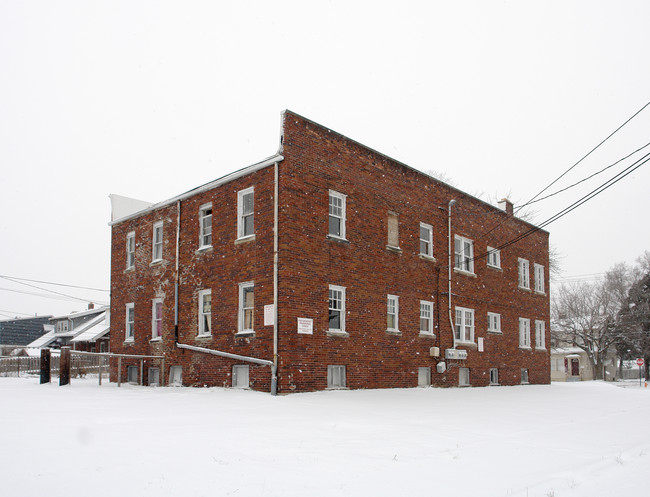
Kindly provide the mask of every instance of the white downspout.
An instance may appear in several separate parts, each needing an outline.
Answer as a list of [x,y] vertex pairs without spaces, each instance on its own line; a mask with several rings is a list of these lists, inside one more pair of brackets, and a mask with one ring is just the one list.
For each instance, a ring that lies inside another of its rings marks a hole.
[[273,289],[274,311],[273,340],[273,363],[272,368],[271,391],[271,395],[277,395],[277,376],[278,354],[278,219],[279,201],[278,197],[279,187],[279,181],[278,162],[275,162],[274,167],[274,245],[273,268]]
[[453,341],[454,349],[456,345],[455,332],[455,328],[454,323],[452,317],[452,302],[451,281],[452,269],[451,224],[451,210],[452,206],[456,204],[456,199],[451,199],[448,204],[448,311],[449,319]]

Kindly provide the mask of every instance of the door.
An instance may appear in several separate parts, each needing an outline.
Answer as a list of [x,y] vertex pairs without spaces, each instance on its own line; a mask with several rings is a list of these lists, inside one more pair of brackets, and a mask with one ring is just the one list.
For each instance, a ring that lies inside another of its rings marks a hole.
[[238,388],[249,388],[249,365],[233,365],[233,387]]
[[575,358],[572,358],[571,363],[571,375],[574,376],[580,376],[579,365],[579,359]]

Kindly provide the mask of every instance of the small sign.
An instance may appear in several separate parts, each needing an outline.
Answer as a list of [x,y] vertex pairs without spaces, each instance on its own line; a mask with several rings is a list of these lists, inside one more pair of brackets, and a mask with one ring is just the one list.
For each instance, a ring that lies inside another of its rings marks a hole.
[[478,350],[479,352],[483,352],[484,350],[484,338],[482,337],[478,337]]
[[275,311],[274,306],[275,305],[271,304],[269,305],[265,305],[264,308],[264,326],[270,326],[274,325],[275,319]]
[[313,319],[307,318],[297,318],[297,330],[299,334],[313,334]]
[[640,358],[636,359],[636,364],[639,366],[643,366],[644,364],[644,360],[643,358]]

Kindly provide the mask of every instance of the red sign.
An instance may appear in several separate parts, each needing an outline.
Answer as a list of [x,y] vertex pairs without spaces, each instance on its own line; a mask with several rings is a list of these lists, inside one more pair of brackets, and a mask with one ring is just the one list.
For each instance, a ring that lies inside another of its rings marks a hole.
[[636,359],[636,364],[639,366],[643,366],[644,364],[644,360],[643,358],[640,358]]

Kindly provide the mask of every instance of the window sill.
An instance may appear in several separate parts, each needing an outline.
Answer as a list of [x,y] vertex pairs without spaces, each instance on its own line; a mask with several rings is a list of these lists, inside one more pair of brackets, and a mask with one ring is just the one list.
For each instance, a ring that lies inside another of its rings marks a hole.
[[131,272],[135,272],[135,266],[127,268],[124,270],[124,274],[131,273]]
[[499,335],[503,335],[503,333],[502,331],[494,330],[487,330],[487,333],[492,334]]
[[471,348],[474,349],[478,348],[478,347],[477,343],[468,341],[464,341],[456,340],[454,342],[454,348],[458,347],[458,346]]
[[454,273],[460,274],[471,277],[475,278],[478,276],[473,272],[472,272],[457,268],[454,268]]
[[387,245],[386,248],[388,251],[400,254],[402,253],[402,249],[401,249],[398,247]]
[[211,339],[212,337],[212,335],[210,334],[197,334],[195,338],[198,339]]
[[487,267],[491,269],[497,270],[498,271],[503,272],[503,270],[500,266],[496,266],[488,264],[487,263]]
[[547,351],[546,347],[535,347],[535,349],[536,351],[545,352]]
[[125,339],[123,343],[126,344],[130,345],[134,344],[134,339],[132,338],[129,338]]
[[429,255],[420,253],[419,256],[420,259],[430,262],[436,262],[436,259],[433,257]]
[[534,293],[538,295],[545,296],[546,294],[546,292],[534,290],[536,291]]
[[521,350],[525,350],[532,351],[532,348],[529,346],[521,346],[520,344],[519,349]]
[[335,241],[338,242],[345,244],[350,244],[350,241],[344,238],[339,237],[335,235],[328,234],[326,238],[329,240]]
[[162,342],[162,337],[158,337],[150,339],[150,343],[161,342]]
[[420,331],[419,334],[420,337],[428,338],[432,339],[436,337],[435,333],[427,332]]
[[237,238],[234,243],[237,245],[249,242],[255,241],[256,237],[255,233],[252,235],[248,235],[244,237]]
[[531,290],[530,287],[528,287],[518,286],[518,289],[524,291],[531,293],[533,292]]
[[247,331],[237,332],[235,333],[235,337],[238,338],[248,338],[255,337],[255,331],[253,330],[245,330]]
[[326,390],[349,390],[349,388],[347,387],[341,387],[335,386],[337,387],[327,387]]
[[196,254],[200,254],[208,252],[210,252],[213,250],[213,246],[211,245],[209,246],[203,246],[198,248],[195,252]]
[[163,260],[164,259],[158,259],[151,261],[149,265],[151,267],[157,266],[162,264]]
[[340,337],[349,337],[349,333],[345,331],[337,330],[327,330],[327,336]]
[[402,332],[399,330],[392,330],[388,329],[390,330],[386,330],[386,333],[390,335],[402,336]]

